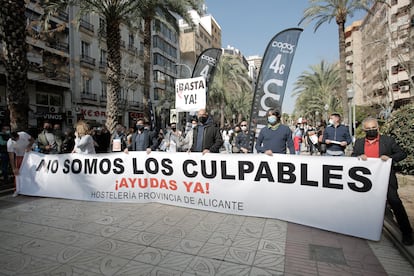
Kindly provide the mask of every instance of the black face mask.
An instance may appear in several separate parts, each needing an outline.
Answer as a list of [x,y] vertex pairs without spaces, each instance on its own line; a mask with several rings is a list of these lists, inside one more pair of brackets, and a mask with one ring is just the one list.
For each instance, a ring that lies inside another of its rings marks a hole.
[[136,125],[136,129],[140,131],[142,131],[144,129],[144,125]]
[[201,116],[201,117],[198,118],[198,119],[201,124],[205,124],[206,123],[208,118],[206,117]]
[[375,139],[378,135],[378,130],[376,129],[369,129],[371,130],[367,130],[365,131],[366,135],[366,139],[371,140]]
[[171,128],[173,132],[174,131],[175,133],[176,129],[177,128]]

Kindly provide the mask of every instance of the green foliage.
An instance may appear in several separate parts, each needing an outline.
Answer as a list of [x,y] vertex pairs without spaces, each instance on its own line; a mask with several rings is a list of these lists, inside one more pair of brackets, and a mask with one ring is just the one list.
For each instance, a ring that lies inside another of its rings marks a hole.
[[401,161],[397,164],[397,168],[404,174],[408,174],[413,175],[414,173],[414,112],[414,104],[410,104],[406,105],[397,110],[393,112],[391,118],[385,122],[381,130],[382,133],[389,135],[395,138],[397,142],[403,149],[407,154],[407,158]]
[[[356,122],[356,127],[357,125],[356,132],[356,138],[360,138],[365,137],[365,133],[362,129],[362,124],[361,124],[364,119],[368,117],[373,117],[373,118],[377,117],[378,110],[373,107],[369,106],[356,106],[355,108]],[[381,127],[381,122],[379,122],[379,123]]]

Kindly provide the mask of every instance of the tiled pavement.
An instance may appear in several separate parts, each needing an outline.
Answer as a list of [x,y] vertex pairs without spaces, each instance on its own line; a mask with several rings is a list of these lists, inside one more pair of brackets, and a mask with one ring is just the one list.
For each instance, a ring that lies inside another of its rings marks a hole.
[[365,240],[273,219],[222,214],[153,203],[143,204],[104,203],[21,196],[13,198],[9,195],[0,198],[0,275],[239,275],[414,275],[414,269],[399,253],[386,238],[382,237],[381,242],[369,242]]

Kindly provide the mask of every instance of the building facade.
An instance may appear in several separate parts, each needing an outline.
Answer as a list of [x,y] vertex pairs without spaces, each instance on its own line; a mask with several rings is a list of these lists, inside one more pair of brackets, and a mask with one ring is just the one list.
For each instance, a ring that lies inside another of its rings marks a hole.
[[[182,20],[179,21],[180,31],[180,45],[181,59],[179,63],[181,65],[187,66],[191,69],[190,76],[199,55],[205,50],[209,48],[221,48],[221,28],[212,15],[207,13],[207,8],[204,4],[201,14],[194,10],[189,11],[192,19],[195,26],[192,28]],[[188,77],[187,72],[182,75]],[[180,69],[181,73],[183,71],[181,67]]]
[[387,116],[391,110],[407,103],[413,100],[414,90],[413,82],[414,78],[413,56],[414,38],[414,8],[410,0],[391,0],[386,4],[377,2],[362,21],[355,22],[346,29],[346,57],[348,76],[348,88],[353,90],[355,103],[359,105],[375,106],[379,108],[381,116]]
[[[28,28],[27,42],[29,47],[27,55],[29,62],[28,83],[27,90],[29,97],[29,128],[36,129],[41,128],[44,120],[48,120],[54,123],[58,123],[65,127],[74,125],[77,121],[82,119],[86,120],[93,126],[103,125],[106,121],[107,87],[106,73],[107,63],[106,31],[105,20],[94,14],[89,14],[77,20],[78,8],[71,6],[64,12],[54,15],[50,21],[50,31],[46,33],[40,31],[40,20],[44,9],[33,1],[29,1],[26,7],[26,13]],[[171,108],[174,102],[174,83],[177,76],[177,70],[176,65],[180,59],[179,34],[175,29],[159,20],[154,19],[152,23],[152,45],[151,54],[152,64],[150,98],[153,106],[158,115],[157,119],[159,127],[164,126],[168,122],[161,122],[163,112],[167,109]],[[143,23],[138,21],[138,28],[131,30],[125,26],[121,26],[121,66],[122,70],[121,87],[121,93],[119,97],[119,107],[120,113],[119,122],[128,127],[134,125],[137,118],[143,117]],[[7,114],[5,69],[0,62],[0,122],[6,123]],[[155,108],[162,104],[162,108]]]

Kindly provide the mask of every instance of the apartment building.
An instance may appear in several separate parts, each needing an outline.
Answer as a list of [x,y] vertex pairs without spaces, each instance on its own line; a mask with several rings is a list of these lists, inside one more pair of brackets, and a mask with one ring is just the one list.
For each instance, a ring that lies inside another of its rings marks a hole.
[[[207,13],[207,8],[204,4],[201,14],[194,10],[189,11],[190,15],[196,27],[193,28],[182,20],[179,21],[180,31],[180,45],[181,57],[179,66],[189,67],[192,71],[199,55],[205,50],[209,48],[221,48],[221,28],[212,15]],[[183,73],[181,77],[188,77],[187,72],[185,74],[181,67],[179,70]]]
[[346,29],[346,59],[348,75],[348,88],[355,92],[354,99],[356,105],[367,105],[379,107],[384,116],[392,107],[396,108],[413,100],[414,90],[413,82],[414,76],[413,56],[414,36],[414,8],[410,0],[390,0],[387,4],[376,3],[362,21],[355,22]]
[[252,80],[252,86],[254,90],[258,76],[262,63],[263,57],[256,55],[254,56],[248,56],[246,59],[249,65],[248,69],[249,71],[249,76]]
[[[51,18],[50,25],[50,30],[47,34],[40,32],[39,20],[44,10],[32,1],[27,4],[26,12],[27,22],[29,29],[27,40],[29,47],[27,57],[30,64],[28,75],[28,92],[30,105],[29,122],[29,128],[39,128],[46,119],[64,126],[71,126],[80,119],[88,120],[92,125],[100,125],[105,123],[106,117],[106,94],[107,82],[106,77],[107,55],[105,25],[105,21],[97,15],[90,14],[77,20],[78,11],[76,7],[71,7]],[[120,115],[119,121],[127,126],[133,125],[138,117],[143,117],[143,37],[142,24],[138,23],[138,28],[132,31],[121,25],[121,45],[122,67],[121,92],[119,101]],[[154,20],[152,24],[152,50],[151,54],[153,66],[151,74],[152,84],[150,95],[153,106],[157,106],[163,99],[174,96],[174,81],[177,77],[176,65],[179,59],[179,35],[175,30],[159,20]],[[5,97],[6,93],[5,67],[0,64],[0,117],[5,115],[7,109]],[[171,102],[164,106],[170,109]],[[162,110],[158,108],[158,115],[162,114]]]

